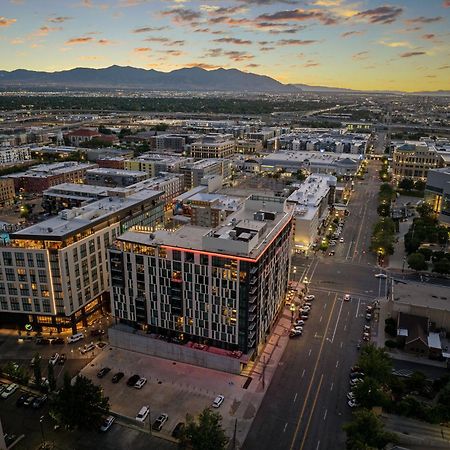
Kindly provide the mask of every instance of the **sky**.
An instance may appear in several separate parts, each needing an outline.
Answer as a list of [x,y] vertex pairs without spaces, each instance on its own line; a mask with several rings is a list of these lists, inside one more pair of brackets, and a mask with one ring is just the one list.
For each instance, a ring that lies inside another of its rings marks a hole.
[[401,0],[385,1],[363,0],[132,0],[1,0],[0,19],[1,70],[26,69],[44,71],[57,71],[80,67],[100,68],[114,65],[129,66],[166,71],[196,66],[211,70],[222,66],[270,76],[282,82],[364,89],[412,91],[450,89],[450,0]]

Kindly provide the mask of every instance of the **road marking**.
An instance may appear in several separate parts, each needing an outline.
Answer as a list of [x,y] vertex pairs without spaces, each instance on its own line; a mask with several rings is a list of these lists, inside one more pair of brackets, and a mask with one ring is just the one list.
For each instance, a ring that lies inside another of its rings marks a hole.
[[339,363],[339,361],[337,361],[336,364],[336,369],[338,367]]
[[359,309],[360,307],[361,300],[362,299],[358,298],[358,302],[357,309],[355,316],[356,319],[358,316]]
[[[327,334],[331,319],[336,303],[336,301],[334,301],[332,306],[325,330],[322,339],[320,348],[317,356],[316,361],[308,388],[304,401],[300,415],[298,419],[297,423],[290,446],[290,450],[293,450],[294,446],[299,430],[300,426],[306,407],[311,391],[315,375],[316,374],[320,358],[325,342],[325,337]],[[318,395],[323,379],[323,375],[321,375],[320,383],[319,388],[316,395]],[[310,419],[312,415],[314,409],[312,409]],[[306,439],[306,432],[304,435],[304,439]],[[337,293],[334,298],[337,299]]]
[[336,333],[339,321],[342,309],[344,303],[345,302],[341,301],[341,304],[338,315],[335,327],[331,341],[332,342],[334,342],[334,338]]
[[319,322],[323,321],[322,320],[322,316],[320,316]]
[[323,375],[322,373],[320,380],[318,388],[316,392],[316,393],[311,411],[307,424],[303,437],[300,448],[300,450],[303,450],[304,445],[306,440],[314,410],[316,405],[318,396],[320,391],[323,380]]
[[301,376],[303,378],[305,374],[305,370],[304,368]]
[[353,242],[353,240],[351,240],[349,245],[346,257],[347,260],[349,257],[349,256]]
[[332,382],[330,388],[330,393],[332,391],[334,386],[334,382]]
[[284,427],[283,432],[287,432],[286,431],[288,425],[288,422],[286,422]]
[[308,356],[311,356],[312,349],[310,349],[309,352]]
[[327,304],[324,304],[323,310],[324,309],[326,309]]
[[347,327],[347,325],[344,326],[344,331],[346,331]]
[[343,341],[341,341],[340,344],[340,348],[344,347],[343,346]]
[[316,448],[316,450],[318,450],[320,445],[320,441],[318,441]]
[[323,418],[324,422],[326,419],[327,414],[327,410],[326,408]]
[[295,393],[295,395],[293,401],[295,404],[298,394],[299,393]]
[[328,296],[330,296],[331,295],[331,291],[328,291]]

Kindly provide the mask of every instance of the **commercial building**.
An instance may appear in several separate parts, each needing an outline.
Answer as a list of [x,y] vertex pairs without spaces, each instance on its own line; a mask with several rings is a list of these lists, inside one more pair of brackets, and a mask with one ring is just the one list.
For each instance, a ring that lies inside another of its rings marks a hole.
[[217,175],[222,176],[224,180],[231,175],[231,161],[226,159],[205,159],[197,161],[185,163],[180,169],[180,173],[184,174],[185,180],[185,187],[187,190],[199,186],[203,178],[210,175]]
[[438,214],[438,219],[445,224],[450,224],[450,168],[447,167],[439,169],[433,169],[428,171],[425,192],[425,200],[432,205],[434,212]]
[[148,178],[148,173],[141,171],[134,171],[103,168],[94,168],[86,171],[86,183],[99,186],[118,187],[125,187],[142,181]]
[[161,192],[161,200],[165,203],[166,207],[170,206],[173,199],[184,191],[184,179],[183,175],[179,174],[168,173],[160,172],[159,175],[129,186],[128,188],[137,191],[144,189],[148,189]]
[[235,142],[233,136],[228,134],[211,134],[203,137],[200,141],[192,143],[190,149],[190,155],[195,158],[226,158],[232,156],[235,152]]
[[335,176],[314,174],[309,176],[301,186],[289,196],[287,201],[295,205],[294,215],[295,223],[294,242],[296,250],[302,251],[306,251],[313,245],[326,221],[330,211],[330,207],[334,202],[334,193],[337,182]]
[[4,165],[18,163],[32,159],[31,158],[31,152],[29,147],[10,147],[8,148],[0,148],[0,165]]
[[236,141],[236,153],[247,154],[245,155],[252,154],[258,154],[262,152],[263,150],[263,145],[261,140],[253,139],[247,139],[245,140],[240,140]]
[[136,225],[154,226],[163,220],[163,206],[160,192],[145,190],[123,197],[109,197],[86,205],[81,208],[60,211],[59,215],[11,234],[9,242],[4,242],[0,249],[0,316],[2,321],[23,328],[27,323],[32,325],[35,330],[43,329],[57,331],[68,329],[75,331],[87,325],[109,301],[109,286],[107,250],[119,234]]
[[70,144],[74,146],[78,146],[83,143],[90,141],[95,138],[99,138],[102,137],[102,134],[96,130],[90,129],[79,129],[67,133],[64,136],[65,139],[70,142]]
[[72,162],[60,162],[56,163],[38,165],[29,169],[25,172],[16,173],[7,175],[5,177],[13,179],[16,192],[21,189],[25,192],[40,193],[52,186],[64,183],[80,183],[84,182],[87,170],[97,167],[96,164]]
[[15,196],[14,182],[12,179],[6,178],[0,178],[0,206],[7,206],[13,204]]
[[149,174],[150,177],[154,177],[161,172],[171,172],[175,173],[180,171],[180,167],[187,162],[194,160],[185,158],[177,156],[172,156],[153,154],[143,154],[139,158],[127,160],[124,163],[124,169],[132,171],[143,171]]
[[399,145],[395,146],[392,159],[392,173],[395,181],[400,181],[404,178],[411,178],[414,180],[421,180],[425,181],[429,170],[438,168],[443,166],[442,159],[434,145],[425,142],[417,141],[409,141]]
[[244,206],[227,218],[226,223],[212,229],[187,225],[174,232],[161,230],[154,232],[131,230],[120,236],[109,253],[112,294],[112,312],[120,322],[135,328],[176,338],[183,342],[188,341],[223,349],[240,351],[252,355],[256,353],[259,345],[265,342],[283,306],[288,284],[292,231],[292,208],[281,198],[252,195],[245,201]]
[[337,153],[306,151],[282,151],[270,154],[263,158],[258,159],[261,165],[261,170],[267,172],[274,172],[283,171],[295,173],[300,169],[305,169],[312,173],[320,173],[341,176],[351,176],[355,175],[359,168],[363,159],[363,155],[353,155]]

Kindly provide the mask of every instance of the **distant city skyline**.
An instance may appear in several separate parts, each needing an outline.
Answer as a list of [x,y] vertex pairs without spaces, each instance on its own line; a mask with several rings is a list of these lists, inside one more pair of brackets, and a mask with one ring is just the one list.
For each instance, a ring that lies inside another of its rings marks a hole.
[[0,20],[0,35],[3,53],[0,69],[8,71],[18,69],[57,71],[80,67],[100,68],[116,64],[166,71],[184,67],[233,68],[270,76],[284,83],[299,83],[357,89],[410,91],[450,89],[450,26],[450,0],[400,0],[393,2],[369,0],[231,0],[227,1],[213,0],[196,1],[182,0],[39,0],[10,0],[3,2]]

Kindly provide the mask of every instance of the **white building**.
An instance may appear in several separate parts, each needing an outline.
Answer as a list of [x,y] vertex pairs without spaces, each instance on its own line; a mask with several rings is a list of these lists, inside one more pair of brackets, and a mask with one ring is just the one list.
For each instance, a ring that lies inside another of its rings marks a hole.
[[10,147],[8,148],[0,148],[0,165],[3,165],[23,162],[31,159],[30,147]]

